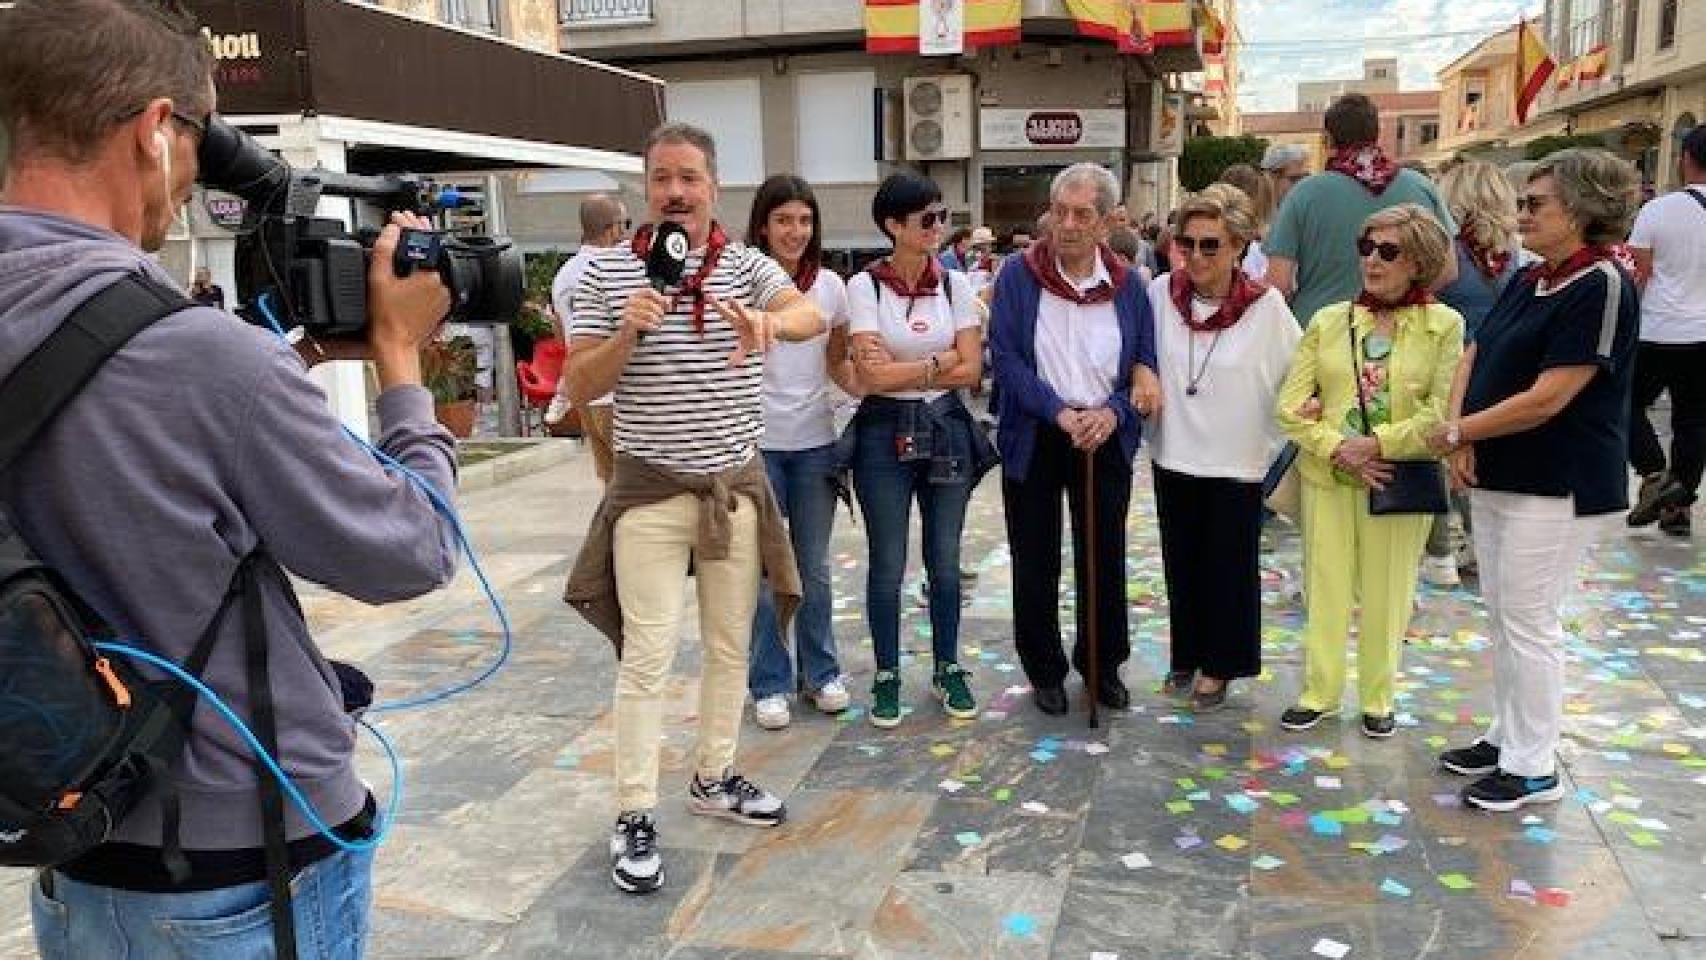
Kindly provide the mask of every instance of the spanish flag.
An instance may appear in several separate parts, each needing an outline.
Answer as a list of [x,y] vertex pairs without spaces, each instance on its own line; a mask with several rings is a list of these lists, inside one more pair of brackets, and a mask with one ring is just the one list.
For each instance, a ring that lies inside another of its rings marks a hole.
[[1577,63],[1573,61],[1558,69],[1553,85],[1556,92],[1565,92],[1575,85]]
[[1597,80],[1604,76],[1607,70],[1608,58],[1607,48],[1604,44],[1600,44],[1587,51],[1577,62],[1576,77],[1579,84]]
[[[921,17],[920,0],[864,0],[867,53],[918,54]],[[964,44],[967,49],[981,47],[1018,44],[1021,37],[1022,0],[964,0]]]
[[1556,68],[1556,63],[1527,21],[1519,21],[1517,42],[1516,103],[1516,116],[1519,124],[1526,123],[1531,107],[1543,89],[1548,78]]
[[1194,27],[1189,0],[1065,0],[1066,8],[1076,22],[1080,34],[1113,41],[1123,54],[1151,54],[1158,46],[1183,46],[1194,44]]
[[1224,54],[1228,31],[1224,20],[1215,9],[1213,4],[1206,4],[1201,8],[1204,15],[1203,42],[1203,55],[1208,56],[1218,56]]

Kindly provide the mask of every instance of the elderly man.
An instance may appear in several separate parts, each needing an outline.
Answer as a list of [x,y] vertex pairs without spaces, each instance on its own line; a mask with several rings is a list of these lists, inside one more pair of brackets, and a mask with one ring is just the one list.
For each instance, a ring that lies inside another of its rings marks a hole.
[[[626,208],[618,199],[601,193],[591,195],[582,202],[579,211],[582,243],[576,254],[563,264],[553,280],[552,299],[555,313],[565,327],[572,322],[574,292],[593,257],[622,245],[631,227]],[[605,394],[580,409],[583,431],[594,459],[595,472],[602,483],[609,483],[613,461],[613,450],[611,442],[613,394]],[[557,393],[546,413],[546,423],[555,424],[562,420],[569,410],[567,372],[565,368]]]
[[[824,332],[824,318],[775,262],[752,247],[732,242],[713,218],[718,196],[715,142],[703,129],[676,123],[654,131],[643,148],[649,223],[631,245],[594,256],[573,296],[570,400],[581,404],[614,389],[614,470],[564,597],[615,642],[621,660],[615,692],[615,774],[619,815],[610,844],[613,884],[627,893],[650,893],[665,882],[655,824],[661,731],[690,558],[696,562],[703,663],[698,703],[699,737],[688,787],[689,811],[757,826],[775,826],[786,817],[782,801],[733,770],[747,682],[748,649],[761,575],[768,573],[784,628],[801,593],[792,551],[756,445],[762,433],[763,351],[773,339],[802,342]],[[684,228],[689,247],[679,286],[658,291],[648,282],[646,256],[662,221]]]
[[1272,183],[1276,210],[1289,192],[1291,188],[1308,176],[1308,154],[1305,148],[1296,144],[1273,144],[1265,150],[1261,163],[1262,170]]
[[[1048,233],[1000,273],[991,326],[1006,523],[1013,560],[1015,644],[1041,712],[1063,714],[1069,707],[1064,685],[1069,669],[1058,622],[1062,496],[1070,502],[1078,597],[1089,595],[1092,558],[1095,568],[1096,610],[1077,604],[1077,639],[1070,665],[1087,678],[1086,695],[1111,708],[1124,709],[1131,699],[1117,672],[1129,655],[1125,591],[1125,516],[1129,507],[1133,461],[1141,436],[1141,416],[1129,396],[1136,381],[1141,404],[1150,409],[1159,395],[1152,314],[1141,277],[1107,248],[1108,218],[1118,199],[1118,182],[1104,166],[1086,163],[1069,167],[1052,182]],[[1089,641],[1092,629],[1098,642],[1093,665]],[[1095,500],[1090,505],[1081,494],[1088,485]],[[1087,509],[1101,518],[1091,529]]]

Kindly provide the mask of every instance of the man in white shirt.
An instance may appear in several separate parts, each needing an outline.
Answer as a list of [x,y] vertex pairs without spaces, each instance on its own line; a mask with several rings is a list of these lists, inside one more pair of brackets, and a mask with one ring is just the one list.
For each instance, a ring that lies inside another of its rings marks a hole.
[[[582,245],[560,269],[552,283],[552,303],[559,321],[566,326],[573,318],[572,294],[594,256],[623,244],[631,228],[627,210],[620,201],[606,194],[594,194],[582,202],[579,213],[582,233]],[[606,394],[580,409],[582,429],[594,456],[595,471],[601,482],[608,483],[613,461],[611,437],[613,394]],[[568,399],[567,364],[555,395],[546,413],[546,423],[559,423],[571,408]]]
[[[1699,126],[1683,139],[1680,162],[1684,188],[1649,202],[1639,214],[1628,241],[1636,260],[1637,282],[1642,289],[1640,339],[1636,363],[1629,455],[1631,464],[1643,478],[1638,499],[1627,519],[1630,526],[1644,526],[1657,521],[1662,531],[1684,537],[1691,533],[1690,507],[1695,501],[1706,461],[1706,337],[1706,203],[1706,126]],[[1668,391],[1671,399],[1672,444],[1668,460],[1647,412],[1661,393]]]

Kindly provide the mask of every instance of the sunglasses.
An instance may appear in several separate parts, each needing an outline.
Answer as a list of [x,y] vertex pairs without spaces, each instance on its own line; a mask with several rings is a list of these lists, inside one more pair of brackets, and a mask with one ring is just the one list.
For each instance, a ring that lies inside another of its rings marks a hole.
[[1535,214],[1552,199],[1544,195],[1528,194],[1518,198],[1517,205],[1519,212],[1525,212],[1531,215]]
[[1396,261],[1404,252],[1398,243],[1384,242],[1377,243],[1370,238],[1365,236],[1357,240],[1357,249],[1360,257],[1366,258],[1378,252],[1380,259],[1389,263]]
[[1200,252],[1205,258],[1211,258],[1217,255],[1222,246],[1221,238],[1212,236],[1200,237],[1189,235],[1181,235],[1174,238],[1174,242],[1184,253],[1188,254]]
[[926,230],[934,229],[938,225],[946,225],[948,221],[948,211],[944,208],[931,208],[922,212],[919,216],[919,226]]

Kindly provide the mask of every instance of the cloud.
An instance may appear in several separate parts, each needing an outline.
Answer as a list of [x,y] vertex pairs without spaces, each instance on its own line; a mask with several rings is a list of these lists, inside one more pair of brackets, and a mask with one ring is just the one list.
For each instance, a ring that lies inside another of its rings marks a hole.
[[1297,83],[1304,81],[1360,78],[1364,57],[1395,56],[1400,60],[1401,90],[1419,90],[1437,87],[1437,71],[1485,37],[1515,22],[1522,13],[1537,17],[1540,0],[1480,0],[1471,4],[1460,0],[1243,0],[1238,6],[1239,32],[1247,46],[1240,50],[1239,104],[1244,111],[1295,110]]

